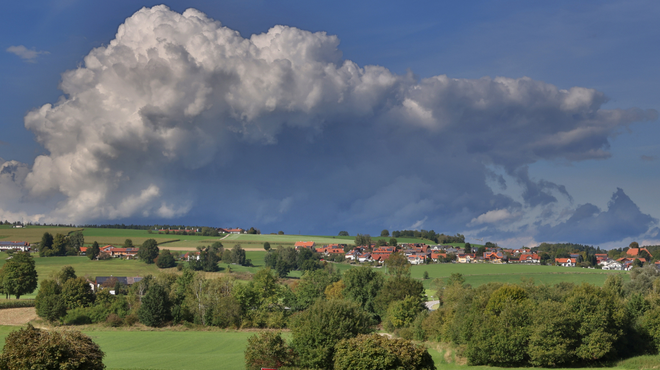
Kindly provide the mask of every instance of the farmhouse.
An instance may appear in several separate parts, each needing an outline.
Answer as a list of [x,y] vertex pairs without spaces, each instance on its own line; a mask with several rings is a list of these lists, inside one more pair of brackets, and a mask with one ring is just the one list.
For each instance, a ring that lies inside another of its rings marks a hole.
[[602,267],[603,270],[621,270],[623,269],[623,265],[619,262],[612,260],[607,260],[600,263]]
[[641,252],[643,251],[647,253],[651,257],[653,257],[651,253],[649,252],[647,248],[642,247],[640,248],[629,248],[626,252],[627,256],[634,257],[639,257]]
[[535,253],[528,254],[530,253],[524,253],[519,256],[519,262],[530,263],[539,263],[540,261],[540,257]]
[[316,248],[316,252],[326,255],[326,256],[332,254],[345,254],[345,252],[343,248],[338,244],[331,244],[318,248]]
[[0,241],[0,251],[12,250],[29,251],[30,249],[30,243],[21,241]]
[[101,252],[104,252],[110,254],[110,256],[117,258],[121,257],[125,257],[129,258],[137,256],[139,248],[118,248],[111,245],[107,245],[101,248]]
[[315,246],[315,242],[313,241],[299,241],[294,244],[296,250],[298,250],[302,248],[306,248],[311,249],[313,250]]
[[220,233],[237,234],[241,234],[245,233],[245,230],[241,228],[219,228],[216,230]]
[[142,277],[126,277],[114,276],[99,276],[95,278],[95,281],[92,287],[94,291],[98,291],[104,288],[111,288],[110,293],[115,295],[114,287],[117,281],[122,285],[129,286],[142,280]]
[[576,263],[575,259],[569,258],[555,258],[555,264],[559,266],[568,267],[575,267]]
[[485,252],[483,253],[483,257],[484,261],[488,261],[492,263],[503,263],[504,261],[504,256],[502,252],[496,252],[492,251],[494,252]]

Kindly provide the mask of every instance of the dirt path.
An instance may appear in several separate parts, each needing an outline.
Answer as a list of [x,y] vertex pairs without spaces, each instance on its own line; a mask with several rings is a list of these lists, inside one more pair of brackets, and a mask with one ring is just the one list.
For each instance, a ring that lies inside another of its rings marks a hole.
[[24,325],[33,320],[37,319],[36,309],[33,307],[28,307],[26,308],[22,308],[0,309],[0,325]]

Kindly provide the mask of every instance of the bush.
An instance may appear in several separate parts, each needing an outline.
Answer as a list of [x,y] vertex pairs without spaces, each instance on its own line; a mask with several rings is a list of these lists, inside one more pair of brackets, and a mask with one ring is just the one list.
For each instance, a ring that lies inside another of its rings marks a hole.
[[85,308],[76,308],[68,311],[66,315],[63,319],[63,323],[66,325],[81,325],[90,324],[93,322],[89,316],[89,311]]
[[292,350],[286,344],[280,333],[270,332],[264,332],[251,336],[248,340],[248,344],[245,353],[245,357],[246,369],[251,370],[258,370],[262,368],[279,368],[289,364],[292,357]]
[[106,320],[106,324],[111,327],[118,327],[122,325],[124,323],[123,322],[122,318],[117,315],[113,313],[109,314]]
[[0,309],[16,308],[31,307],[35,307],[35,300],[30,299],[32,300],[19,300],[0,302]]
[[363,369],[376,370],[435,370],[434,362],[426,348],[415,345],[412,341],[404,339],[391,339],[376,334],[360,335],[352,339],[343,340],[335,346],[334,370],[359,370]]
[[124,319],[124,324],[127,326],[132,326],[138,322],[139,320],[137,315],[135,314],[130,314],[125,316]]
[[29,324],[26,328],[11,333],[6,337],[3,352],[0,356],[0,369],[14,370],[33,369],[70,369],[101,370],[105,368],[102,362],[104,355],[103,351],[88,336],[76,331],[60,332],[40,330]]

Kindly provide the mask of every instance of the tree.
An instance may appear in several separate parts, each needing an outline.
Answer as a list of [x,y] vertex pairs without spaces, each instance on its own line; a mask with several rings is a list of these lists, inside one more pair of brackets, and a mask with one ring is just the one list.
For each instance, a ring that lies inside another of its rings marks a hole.
[[246,259],[246,255],[245,250],[241,248],[242,247],[238,244],[237,244],[232,248],[231,253],[231,263],[237,264],[243,266],[245,266],[247,261]]
[[261,332],[250,337],[245,352],[245,361],[247,370],[258,370],[264,368],[279,368],[289,364],[293,357],[292,351],[287,345],[280,332]]
[[123,248],[134,248],[133,243],[131,239],[126,239],[123,245]]
[[64,235],[60,233],[56,234],[53,240],[52,250],[52,254],[50,255],[58,256],[62,256],[66,255],[67,249],[69,245],[69,241],[67,237]]
[[264,250],[269,251],[270,251],[271,247],[270,243],[268,242],[264,242],[263,246]]
[[388,274],[395,276],[410,276],[410,264],[407,257],[403,253],[395,252],[390,255],[385,261],[385,265],[387,268]]
[[355,242],[354,242],[356,246],[363,246],[370,247],[372,243],[372,242],[371,238],[369,234],[361,235],[363,234],[358,234],[355,238]]
[[137,313],[139,320],[142,324],[153,327],[158,327],[170,319],[169,300],[168,295],[164,288],[159,284],[150,284],[145,295],[142,299],[142,303]]
[[398,242],[396,238],[390,238],[389,243],[390,246],[392,246],[396,247],[398,244]]
[[348,270],[344,273],[342,279],[345,286],[343,290],[343,294],[347,299],[355,302],[366,311],[372,313],[376,313],[375,300],[383,284],[384,279],[382,274],[369,267],[359,267]]
[[68,280],[74,278],[74,280],[77,276],[73,267],[71,266],[64,266],[61,270],[57,275],[57,282],[61,285],[63,285]]
[[35,306],[37,314],[50,322],[54,322],[60,319],[66,315],[66,306],[61,295],[61,288],[55,280],[45,279],[40,284],[40,288],[35,300]]
[[389,237],[390,235],[389,231],[387,229],[383,229],[385,230],[382,230],[380,236],[383,237]]
[[471,244],[469,243],[465,243],[464,248],[464,253],[468,254],[472,253],[472,251]]
[[387,337],[375,334],[369,335],[359,335],[354,338],[340,341],[335,347],[334,364],[334,370],[435,370],[434,361],[426,348],[415,344],[411,340],[399,339],[388,339]]
[[346,231],[340,231],[338,235],[339,236],[349,236],[349,233]]
[[40,330],[29,324],[26,328],[10,333],[5,340],[5,345],[0,358],[0,369],[14,370],[31,369],[64,369],[101,370],[106,368],[102,362],[104,354],[98,345],[89,337],[77,331],[67,331],[63,332]]
[[76,254],[80,251],[80,248],[84,246],[84,236],[82,232],[83,231],[75,231],[69,238],[69,243],[70,247],[74,250]]
[[157,243],[155,239],[147,239],[142,245],[139,249],[138,253],[138,257],[148,264],[154,263],[154,259],[159,255],[159,249]]
[[90,285],[84,277],[68,279],[62,286],[62,297],[68,309],[83,307],[88,307],[92,305],[95,297]]
[[428,280],[429,278],[429,276],[428,271],[424,271],[423,274],[423,280]]
[[87,257],[93,260],[100,254],[100,249],[99,245],[95,240],[92,245],[87,251]]
[[39,247],[39,253],[40,257],[44,257],[50,255],[52,248],[53,244],[53,237],[50,233],[46,232],[45,232],[42,237]]
[[165,249],[160,251],[157,262],[157,266],[160,268],[170,268],[175,266],[176,262],[173,256],[170,251],[171,250]]
[[3,265],[0,273],[2,289],[6,296],[15,295],[17,300],[22,295],[32,293],[37,287],[38,275],[35,267],[35,263],[31,255],[27,252],[18,252],[13,254],[12,258]]
[[355,303],[342,300],[319,300],[307,310],[292,317],[290,326],[293,338],[291,345],[299,356],[297,366],[305,368],[331,369],[333,365],[334,347],[340,340],[352,338],[360,334],[370,334],[372,322],[369,314],[363,310]]
[[280,230],[279,232],[278,230],[278,235],[284,235],[284,232]]

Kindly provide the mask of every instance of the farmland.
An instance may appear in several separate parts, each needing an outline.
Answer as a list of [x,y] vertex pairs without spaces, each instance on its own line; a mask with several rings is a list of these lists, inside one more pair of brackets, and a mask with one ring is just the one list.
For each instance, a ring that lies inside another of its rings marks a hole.
[[16,229],[9,225],[0,225],[0,241],[25,241],[31,243],[36,243],[40,242],[42,237],[45,232],[48,232],[54,235],[58,233],[65,235],[73,231],[82,230],[79,228],[57,227],[43,226],[31,226],[24,228],[18,228]]

